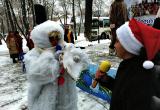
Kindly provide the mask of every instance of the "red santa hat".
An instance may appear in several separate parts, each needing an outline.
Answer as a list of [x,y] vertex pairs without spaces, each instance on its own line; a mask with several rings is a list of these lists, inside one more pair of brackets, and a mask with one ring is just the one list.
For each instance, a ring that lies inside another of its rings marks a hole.
[[143,67],[147,69],[149,69],[153,68],[154,64],[149,60],[153,60],[153,57],[154,59],[156,53],[160,50],[160,30],[155,29],[150,26],[148,26],[140,22],[135,20],[136,19],[132,19],[128,22],[127,22],[119,28],[118,28],[116,32],[117,36],[117,37],[124,48],[129,52],[133,54],[138,55],[140,54],[140,50],[142,46],[143,47],[146,49],[147,57],[148,60],[143,63]]

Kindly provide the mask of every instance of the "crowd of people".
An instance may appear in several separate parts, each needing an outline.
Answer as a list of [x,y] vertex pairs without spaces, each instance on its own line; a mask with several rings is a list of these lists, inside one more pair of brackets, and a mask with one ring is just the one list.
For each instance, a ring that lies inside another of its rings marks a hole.
[[156,15],[157,12],[159,8],[159,3],[158,2],[154,2],[148,3],[142,2],[142,3],[134,5],[131,6],[131,8],[132,16],[135,17],[147,15]]

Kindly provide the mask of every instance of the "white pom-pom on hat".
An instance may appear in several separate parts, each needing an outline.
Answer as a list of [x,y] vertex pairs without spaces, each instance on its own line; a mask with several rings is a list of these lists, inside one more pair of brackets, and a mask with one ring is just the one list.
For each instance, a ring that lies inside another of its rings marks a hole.
[[154,67],[154,63],[152,61],[146,60],[145,62],[144,60],[143,67],[146,69],[152,69]]

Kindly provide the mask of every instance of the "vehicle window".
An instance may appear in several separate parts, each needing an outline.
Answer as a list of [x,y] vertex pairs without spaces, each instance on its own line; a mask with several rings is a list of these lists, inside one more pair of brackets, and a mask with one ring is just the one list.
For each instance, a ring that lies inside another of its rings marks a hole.
[[109,27],[109,19],[105,19],[103,20],[104,22],[104,27]]

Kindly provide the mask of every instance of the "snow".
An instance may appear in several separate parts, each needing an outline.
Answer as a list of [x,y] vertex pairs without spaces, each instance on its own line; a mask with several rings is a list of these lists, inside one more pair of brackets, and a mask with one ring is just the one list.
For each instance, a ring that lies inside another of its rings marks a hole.
[[[13,64],[11,59],[10,59],[8,50],[6,45],[4,41],[2,41],[2,45],[0,45],[0,110],[19,110],[25,106],[23,105],[27,105],[27,83],[26,74],[22,72],[22,70],[21,63]],[[83,49],[89,56],[92,60],[93,62],[98,63],[101,61],[106,59],[111,61],[113,67],[118,67],[118,64],[120,61],[121,60],[114,56],[109,56],[108,53],[110,40],[106,39],[104,40],[100,40],[100,43],[97,42],[99,41],[94,41],[90,42],[85,39],[83,34],[80,34],[80,36],[78,36],[78,40],[75,41],[75,46],[78,47],[85,47],[85,49]],[[109,108],[109,104],[106,102],[82,91],[78,88],[77,87],[78,97],[78,106],[79,110],[108,110]],[[26,46],[26,42],[27,41],[23,40],[23,48],[27,53],[28,49]]]

